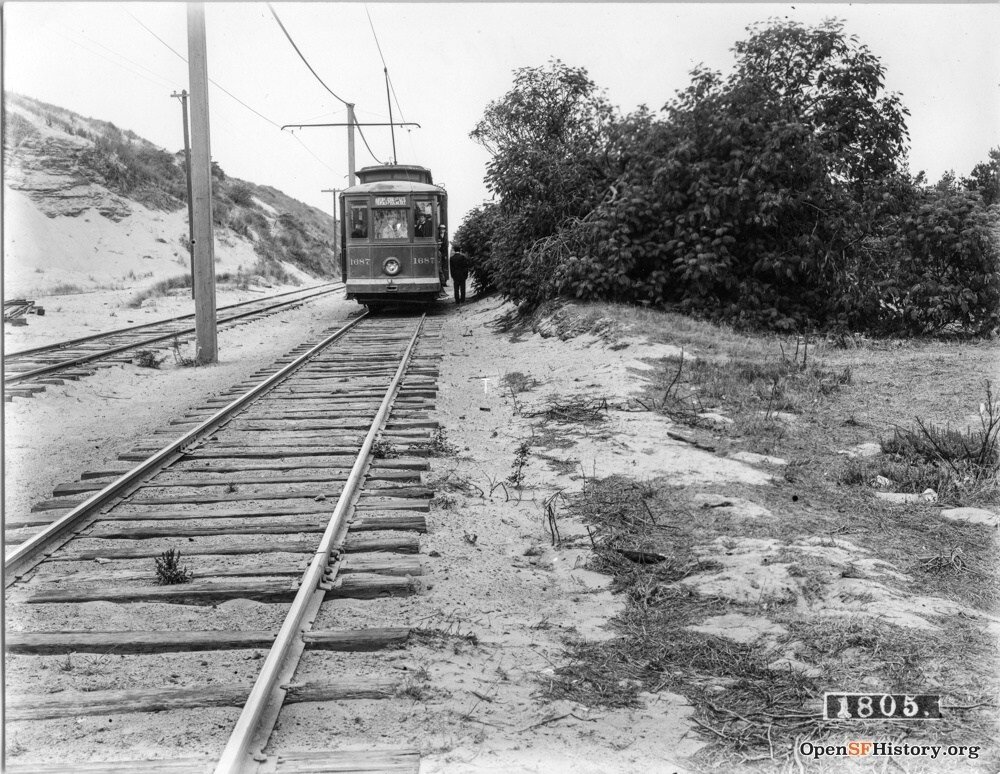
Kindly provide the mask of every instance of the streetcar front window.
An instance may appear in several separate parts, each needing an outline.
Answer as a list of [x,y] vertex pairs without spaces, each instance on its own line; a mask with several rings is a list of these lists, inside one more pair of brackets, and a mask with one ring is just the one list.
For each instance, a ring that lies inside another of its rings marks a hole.
[[433,217],[432,202],[428,201],[416,202],[415,211],[415,225],[414,230],[416,238],[427,238],[433,236]]
[[404,208],[394,208],[390,209],[373,209],[373,225],[375,238],[382,240],[406,239],[408,235],[408,210]]
[[351,226],[350,233],[351,237],[357,239],[365,239],[368,235],[368,221],[367,214],[368,208],[366,204],[352,204],[350,207],[350,222]]

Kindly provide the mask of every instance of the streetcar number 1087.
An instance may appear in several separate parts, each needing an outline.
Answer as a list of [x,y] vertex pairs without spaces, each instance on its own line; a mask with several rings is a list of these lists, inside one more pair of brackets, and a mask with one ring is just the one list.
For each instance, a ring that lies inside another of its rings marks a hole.
[[884,718],[911,719],[941,718],[940,696],[928,694],[909,695],[899,694],[828,693],[824,693],[824,719],[880,719]]

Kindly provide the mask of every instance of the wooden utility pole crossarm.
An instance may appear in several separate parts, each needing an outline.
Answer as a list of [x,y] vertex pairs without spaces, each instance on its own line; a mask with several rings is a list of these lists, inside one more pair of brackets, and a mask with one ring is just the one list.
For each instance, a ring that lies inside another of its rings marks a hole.
[[197,351],[196,359],[199,364],[215,363],[218,359],[217,344],[214,242],[212,215],[212,189],[207,62],[204,5],[200,3],[188,3],[187,8],[191,122],[191,177],[194,229],[194,276]]

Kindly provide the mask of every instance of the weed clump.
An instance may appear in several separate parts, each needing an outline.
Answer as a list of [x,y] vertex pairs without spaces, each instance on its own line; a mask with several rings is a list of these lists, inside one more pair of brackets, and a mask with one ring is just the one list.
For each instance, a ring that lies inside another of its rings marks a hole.
[[457,453],[458,449],[456,446],[448,441],[443,428],[439,428],[434,433],[429,441],[415,444],[411,447],[415,451],[425,451],[430,456],[451,456]]
[[181,353],[179,340],[175,337],[172,343],[172,350],[175,363],[180,367],[194,367],[198,365],[197,359],[188,357]]
[[149,299],[161,297],[168,295],[171,290],[182,288],[190,288],[192,284],[191,274],[184,274],[159,281],[146,289],[139,292],[129,300],[128,305],[131,308],[138,308],[142,306],[143,302]]
[[532,377],[528,376],[521,372],[517,371],[505,374],[502,380],[503,383],[511,393],[518,394],[529,391],[538,386],[540,382]]
[[181,553],[177,550],[171,549],[162,553],[159,557],[155,557],[155,571],[159,585],[171,585],[188,583],[193,579],[193,574],[188,568],[180,566]]
[[939,500],[961,503],[993,500],[1000,489],[997,472],[1000,467],[1000,404],[995,401],[990,383],[986,382],[986,400],[980,407],[980,428],[962,431],[946,426],[933,425],[918,418],[912,428],[895,428],[892,435],[881,439],[881,455],[867,460],[849,460],[839,479],[843,485],[872,486],[878,477],[886,478],[896,492],[920,493],[933,488]]
[[[852,369],[832,370],[808,359],[808,341],[801,349],[797,341],[795,349],[790,355],[780,348],[780,357],[758,361],[740,357],[686,359],[683,350],[679,356],[665,358],[659,380],[649,387],[647,398],[638,402],[646,408],[664,413],[676,421],[693,426],[703,424],[699,415],[719,408],[749,417],[758,413],[767,419],[777,412],[800,412],[834,394],[853,381]],[[764,427],[757,420],[737,422],[736,428],[748,434],[755,434]]]
[[381,438],[375,440],[371,449],[371,455],[373,459],[385,459],[398,457],[398,453],[394,445],[390,442]]
[[529,458],[531,446],[530,441],[525,440],[517,447],[512,465],[512,473],[507,477],[507,482],[517,488],[521,488],[524,481],[524,473],[523,469]]
[[138,351],[132,360],[133,364],[144,368],[159,369],[162,363],[166,360],[166,356],[161,357],[157,357],[153,350],[144,349]]

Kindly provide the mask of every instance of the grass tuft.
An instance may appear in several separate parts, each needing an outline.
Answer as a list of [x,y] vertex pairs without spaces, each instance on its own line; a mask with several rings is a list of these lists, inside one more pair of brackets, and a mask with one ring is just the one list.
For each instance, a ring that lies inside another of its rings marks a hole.
[[155,557],[155,571],[159,585],[171,585],[188,583],[193,579],[193,574],[189,569],[180,566],[181,554],[179,550],[171,549],[162,553],[159,557]]

